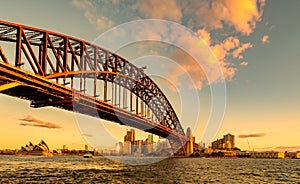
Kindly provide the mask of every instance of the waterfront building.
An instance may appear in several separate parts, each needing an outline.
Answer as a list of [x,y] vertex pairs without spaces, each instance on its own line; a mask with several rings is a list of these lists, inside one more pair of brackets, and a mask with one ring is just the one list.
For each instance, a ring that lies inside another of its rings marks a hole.
[[125,136],[124,137],[124,142],[130,141],[133,145],[134,144],[135,138],[135,133],[134,129],[129,129],[131,130],[127,130],[127,132]]
[[123,143],[122,142],[118,142],[118,144],[117,142],[115,146],[116,154],[120,155],[123,154]]
[[68,147],[65,145],[63,145],[63,147],[61,151],[63,152],[61,153],[67,153],[68,151]]
[[148,144],[147,147],[147,153],[152,153],[153,151],[154,144],[152,143],[150,144]]
[[134,143],[134,150],[131,152],[136,152],[137,154],[141,154],[142,152],[142,150],[143,140],[135,140]]
[[300,159],[300,152],[299,151],[297,152],[286,152],[285,155],[286,158]]
[[153,143],[153,134],[149,134],[147,140],[148,145],[149,144]]
[[205,148],[205,143],[202,141],[198,143],[199,147],[199,150],[204,150]]
[[213,151],[212,147],[209,147],[204,149],[204,153],[205,153],[209,154],[213,152]]
[[217,139],[216,141],[212,142],[212,149],[221,149],[219,150],[223,149],[224,140],[222,139]]
[[111,150],[107,149],[104,149],[101,151],[103,155],[111,155]]
[[86,143],[85,145],[85,149],[84,149],[86,152],[89,151],[89,147]]
[[235,146],[235,139],[234,135],[233,135],[229,133],[226,135],[224,135],[222,139],[217,139],[217,140],[212,142],[212,149],[222,150],[226,149],[227,150],[232,150]]
[[128,155],[132,154],[132,143],[129,141],[125,141],[123,147],[123,154]]
[[268,151],[264,152],[251,152],[251,158],[284,158],[285,156],[284,152]]
[[127,130],[126,135],[124,137],[124,145],[126,141],[127,142],[130,142],[131,144],[130,152],[133,153],[134,153],[135,149],[134,145],[135,143],[135,130],[133,129],[129,129],[131,130]]
[[23,146],[22,145],[20,154],[23,155],[33,155],[42,156],[40,155],[47,156],[51,156],[52,154],[48,146],[45,142],[45,141],[42,140],[38,143],[40,144],[34,145],[30,142],[29,145]]
[[295,157],[296,159],[300,159],[300,151],[297,151]]
[[251,152],[243,151],[236,151],[236,156],[239,158],[250,158],[251,156]]
[[235,146],[235,139],[234,135],[233,135],[229,133],[228,134],[223,136],[224,141],[225,145],[224,148],[227,149],[233,149]]
[[33,150],[35,146],[31,143],[33,142],[29,142],[29,144],[28,148],[31,150]]
[[214,150],[210,155],[211,157],[215,157],[228,158],[236,158],[237,156],[235,151],[229,150]]

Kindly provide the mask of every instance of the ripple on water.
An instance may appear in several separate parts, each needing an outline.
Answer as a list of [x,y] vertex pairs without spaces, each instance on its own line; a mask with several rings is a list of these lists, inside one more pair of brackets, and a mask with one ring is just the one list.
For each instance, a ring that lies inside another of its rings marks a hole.
[[256,159],[214,159],[186,158],[166,159],[160,162],[148,165],[133,166],[118,163],[101,157],[90,159],[84,159],[80,157],[32,157],[0,156],[0,183],[24,183],[28,182],[63,183],[160,183],[158,184],[171,183],[300,183],[300,160],[278,160]]

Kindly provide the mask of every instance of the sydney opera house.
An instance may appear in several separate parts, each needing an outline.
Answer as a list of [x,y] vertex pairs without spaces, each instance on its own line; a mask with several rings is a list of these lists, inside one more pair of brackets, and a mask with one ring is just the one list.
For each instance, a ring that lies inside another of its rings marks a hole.
[[45,142],[46,141],[41,140],[39,144],[35,145],[30,142],[26,146],[22,146],[21,149],[21,150],[20,154],[23,155],[28,155],[45,156],[51,156],[52,154],[48,146]]

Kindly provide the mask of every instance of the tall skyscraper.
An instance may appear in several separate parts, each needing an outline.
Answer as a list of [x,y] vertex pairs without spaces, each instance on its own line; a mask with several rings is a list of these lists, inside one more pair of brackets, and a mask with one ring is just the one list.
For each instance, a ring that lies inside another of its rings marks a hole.
[[131,130],[127,130],[127,132],[125,136],[124,137],[124,142],[127,142],[128,141],[132,143],[133,144],[134,144],[135,138],[135,133],[134,129],[129,129]]
[[125,141],[123,147],[123,154],[128,155],[128,154],[132,154],[132,146],[133,144],[129,141]]
[[193,137],[192,136],[192,133],[190,127],[187,128],[186,136],[189,138]]
[[148,137],[147,142],[148,140],[148,144],[152,144],[153,142],[153,134],[149,134]]
[[187,155],[188,154],[194,153],[193,152],[194,147],[193,149],[194,138],[192,134],[192,132],[189,126],[187,129],[187,131],[186,135],[189,139],[190,140],[186,143],[187,145],[186,144],[187,148],[186,147],[187,151]]
[[116,142],[115,149],[117,152],[117,154],[123,154],[123,143],[122,142],[118,142],[117,144]]
[[131,130],[127,130],[127,132],[125,136],[124,137],[124,141],[123,150],[124,154],[129,154],[134,153],[135,149],[134,150],[135,137],[135,133],[134,129],[129,129]]

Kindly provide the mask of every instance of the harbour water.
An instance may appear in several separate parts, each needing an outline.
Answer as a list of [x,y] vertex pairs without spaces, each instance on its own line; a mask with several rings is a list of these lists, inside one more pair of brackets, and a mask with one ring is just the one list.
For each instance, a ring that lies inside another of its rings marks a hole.
[[76,156],[64,157],[38,157],[0,156],[0,183],[156,183],[165,184],[178,183],[300,183],[300,160],[286,159],[232,159],[210,158],[174,158],[166,159],[157,163],[146,165],[133,166],[119,163],[108,159],[104,157],[86,158]]

